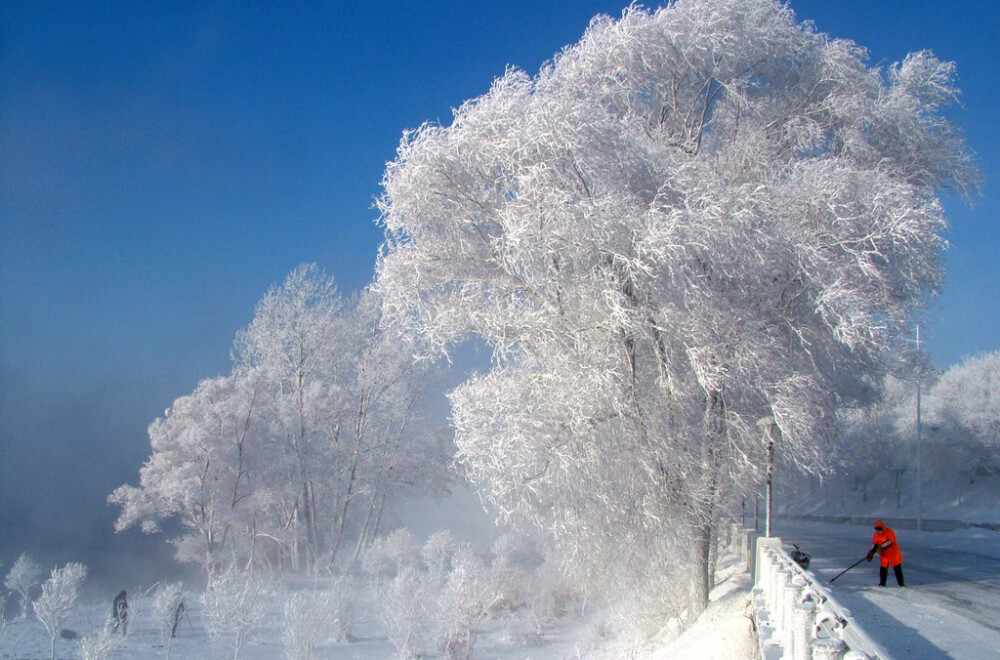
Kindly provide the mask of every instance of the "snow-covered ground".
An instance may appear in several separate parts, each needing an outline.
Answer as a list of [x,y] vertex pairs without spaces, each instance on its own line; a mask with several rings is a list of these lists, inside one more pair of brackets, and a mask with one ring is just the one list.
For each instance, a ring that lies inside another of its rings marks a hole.
[[[797,514],[819,513],[818,500],[838,496],[842,505],[826,508],[843,516],[880,517],[895,527],[904,556],[907,588],[896,588],[891,572],[887,589],[877,587],[877,562],[860,564],[829,587],[834,597],[848,610],[869,636],[899,660],[910,658],[934,660],[949,658],[975,660],[1000,657],[1000,532],[974,527],[945,532],[917,531],[904,523],[911,510],[895,508],[894,502],[851,501],[849,493],[803,496]],[[631,659],[673,660],[689,658],[728,660],[753,657],[753,644],[749,613],[750,577],[733,558],[721,558],[718,579],[708,610],[680,637],[665,621],[664,632],[638,647],[619,633],[603,612],[582,603],[569,603],[540,637],[531,633],[530,613],[527,608],[494,617],[482,625],[473,657],[498,660]],[[789,550],[794,542],[812,555],[811,573],[824,585],[840,571],[863,557],[871,543],[871,525],[825,523],[777,517],[774,530]],[[319,647],[318,660],[385,659],[398,657],[359,578],[355,595],[351,640],[342,644],[329,639]],[[176,660],[213,660],[232,657],[232,648],[210,640],[201,617],[200,592],[186,594],[187,611],[169,655]],[[32,618],[10,622],[0,643],[0,660],[40,660],[48,657],[49,641],[42,625]],[[109,658],[120,660],[151,660],[165,657],[165,649],[153,622],[143,613],[141,601],[135,604],[130,633]],[[239,657],[248,660],[279,660],[283,657],[281,608],[289,590],[273,597],[269,616],[257,640],[243,649]],[[91,588],[83,602],[63,626],[81,636],[96,633],[110,614],[112,592],[95,599]],[[996,498],[993,492],[975,497],[923,509],[937,518],[991,523],[998,515],[981,505]],[[81,659],[80,640],[58,640],[56,658]],[[461,527],[471,515],[451,518]],[[13,616],[17,604],[8,602],[7,617]],[[968,505],[978,500],[980,507],[971,512]],[[478,536],[486,532],[472,525]],[[753,526],[752,510],[746,524]]]
[[[905,590],[896,587],[891,573],[888,588],[877,587],[877,562],[862,564],[840,577],[829,589],[872,639],[897,658],[986,660],[1000,655],[1000,533],[984,529],[962,529],[944,533],[898,529],[907,583]],[[617,636],[600,612],[570,608],[541,639],[529,635],[525,613],[514,613],[491,620],[482,630],[473,657],[503,660],[561,660],[573,658],[674,660],[687,658],[724,659],[751,657],[753,647],[748,612],[750,577],[732,560],[722,560],[718,584],[707,612],[679,638],[668,631],[638,648]],[[821,584],[866,554],[872,533],[868,526],[810,522],[779,519],[774,528],[788,550],[795,544],[812,555],[810,570]],[[394,658],[396,653],[369,604],[359,603],[354,612],[352,639],[346,643],[325,642],[316,656],[325,660]],[[169,654],[177,660],[214,660],[233,656],[226,643],[214,644],[203,626],[197,594],[187,595],[188,610]],[[0,656],[3,660],[48,658],[48,637],[40,624],[31,618],[9,623],[6,636],[0,644]],[[120,660],[151,660],[165,657],[165,649],[156,628],[139,611],[128,636],[110,657]],[[282,658],[280,597],[257,641],[245,648],[239,656],[247,660],[274,660]],[[86,602],[68,619],[64,627],[81,635],[97,632],[110,611],[110,598],[107,603]],[[57,659],[81,658],[79,640],[58,640]]]
[[[567,660],[572,659],[615,660],[649,658],[655,660],[727,660],[750,656],[754,643],[748,613],[750,580],[736,559],[725,558],[720,561],[719,584],[712,593],[708,610],[689,630],[679,636],[669,626],[659,636],[639,646],[617,634],[602,612],[579,604],[568,608],[541,638],[529,632],[528,612],[516,612],[495,618],[482,628],[473,657],[500,660]],[[353,616],[353,633],[349,642],[337,643],[329,639],[317,649],[316,660],[383,660],[397,657],[397,651],[386,636],[370,603],[358,603]],[[218,660],[232,657],[232,648],[224,641],[214,644],[204,628],[198,594],[186,594],[187,610],[168,656],[176,660]],[[8,623],[5,639],[0,642],[0,660],[39,660],[49,657],[49,639],[42,625],[31,617]],[[117,660],[156,660],[166,657],[166,649],[157,629],[141,609],[131,620],[129,633],[108,657]],[[239,657],[248,660],[279,660],[283,658],[280,597],[274,599],[271,613],[257,640],[243,648]],[[90,602],[83,603],[66,621],[63,629],[81,637],[100,630],[110,611],[110,602]],[[56,657],[63,660],[82,658],[79,639],[57,640]]]
[[[869,526],[798,521],[784,518],[775,521],[775,531],[788,550],[795,544],[812,555],[811,572],[851,614],[869,636],[896,658],[978,660],[1000,657],[1000,533],[985,529],[961,529],[949,533],[896,529],[903,554],[907,588],[896,588],[891,572],[887,588],[877,586],[877,562],[861,564],[829,585],[830,578],[865,555],[872,535]],[[618,635],[600,612],[570,606],[541,639],[528,633],[527,612],[516,612],[490,620],[482,629],[473,657],[503,660],[561,660],[575,658],[677,660],[750,658],[753,646],[749,615],[749,577],[733,559],[721,560],[718,586],[713,592],[708,610],[679,638],[667,627],[662,635],[637,648]],[[354,609],[352,640],[342,643],[326,641],[316,653],[323,660],[396,658],[396,654],[370,603],[359,602]],[[198,594],[187,594],[188,610],[169,654],[176,660],[213,660],[232,657],[231,647],[211,641],[202,622]],[[0,660],[34,660],[48,657],[49,640],[41,624],[30,618],[10,623],[0,647]],[[156,628],[139,610],[129,634],[110,657],[119,660],[151,660],[165,657],[165,649]],[[282,658],[280,596],[257,641],[244,648],[239,657],[249,660],[276,660]],[[85,636],[99,630],[111,610],[109,602],[84,602],[66,622],[64,628]],[[56,658],[81,658],[79,640],[58,640]]]
[[[522,622],[515,617],[496,620],[483,632],[476,647],[476,658],[530,658],[538,660],[584,657],[579,651],[585,644],[594,644],[586,638],[593,629],[582,620],[568,614],[566,620],[545,639],[529,642]],[[328,640],[317,649],[316,658],[326,660],[369,659],[390,659],[398,656],[370,607],[356,612],[350,642],[338,643]],[[187,594],[188,607],[168,656],[175,660],[219,660],[233,657],[233,649],[227,640],[213,641],[208,635],[202,620],[199,595]],[[14,660],[49,658],[49,637],[42,625],[30,617],[8,623],[6,638],[0,644],[0,658]],[[151,660],[165,658],[166,649],[158,631],[152,623],[140,616],[131,626],[128,636],[121,641],[109,657],[118,660]],[[238,657],[244,660],[280,660],[284,657],[279,599],[274,599],[272,611],[256,640],[243,648]],[[81,604],[65,623],[64,629],[82,637],[100,630],[110,609],[110,602]],[[70,640],[59,639],[56,644],[56,657],[60,659],[81,659],[80,639]]]

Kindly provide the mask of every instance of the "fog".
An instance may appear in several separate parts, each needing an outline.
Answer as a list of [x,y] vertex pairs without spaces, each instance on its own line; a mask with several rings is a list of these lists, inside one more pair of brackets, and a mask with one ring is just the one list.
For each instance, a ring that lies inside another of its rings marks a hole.
[[0,375],[0,502],[0,560],[8,568],[21,552],[31,553],[45,569],[71,561],[80,561],[90,568],[89,588],[111,591],[123,585],[150,584],[162,578],[184,572],[172,559],[172,550],[160,535],[147,536],[135,529],[116,535],[113,527],[118,511],[105,501],[110,491],[121,484],[137,482],[139,469],[150,453],[146,426],[180,393],[178,383],[154,382],[134,370],[102,375],[93,373],[64,374],[16,373],[7,368]]

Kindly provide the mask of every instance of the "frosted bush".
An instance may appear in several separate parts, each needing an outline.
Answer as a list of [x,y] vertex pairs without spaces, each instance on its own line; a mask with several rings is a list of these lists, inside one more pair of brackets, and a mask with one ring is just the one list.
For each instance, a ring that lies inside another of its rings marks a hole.
[[385,558],[395,564],[397,571],[404,566],[414,563],[419,558],[420,547],[415,534],[407,528],[400,528],[389,534],[382,548]]
[[325,608],[329,612],[332,628],[333,640],[339,643],[345,643],[350,641],[352,633],[352,594],[356,592],[352,581],[342,576],[334,582],[332,590],[325,595]]
[[439,587],[443,585],[449,569],[451,557],[457,548],[457,544],[449,530],[444,530],[431,535],[425,543],[420,554],[427,568],[429,584]]
[[327,625],[327,619],[319,597],[315,595],[294,594],[285,602],[284,613],[283,636],[284,653],[287,660],[312,660],[315,656],[316,647],[322,639]]
[[7,630],[7,622],[5,614],[6,610],[6,594],[0,594],[0,646],[2,646]]
[[183,586],[181,582],[170,582],[159,586],[149,600],[149,608],[151,617],[160,637],[161,642],[164,648],[164,658],[169,659],[173,639],[176,634],[176,630],[183,612]]
[[542,642],[546,634],[558,625],[559,620],[566,611],[566,604],[572,597],[564,582],[563,578],[556,567],[547,562],[538,567],[527,581],[526,587],[528,606],[528,617],[529,629],[527,643],[537,644]]
[[452,567],[437,600],[437,647],[443,656],[454,660],[471,657],[476,641],[476,626],[486,614],[494,599],[483,563],[477,558],[468,545],[461,545],[451,558]]
[[379,616],[390,642],[396,647],[399,657],[406,659],[418,657],[426,643],[429,613],[426,602],[425,574],[414,564],[403,567],[393,578],[384,582],[376,592],[376,597]]
[[203,597],[203,613],[206,630],[215,643],[228,638],[232,647],[234,660],[238,657],[243,647],[254,640],[266,616],[265,592],[266,586],[262,578],[251,572],[241,572],[233,566],[210,578]]
[[403,566],[412,564],[418,561],[420,557],[420,547],[414,534],[409,529],[401,528],[391,532],[388,536],[377,539],[362,559],[362,569],[374,578],[375,586],[379,584],[381,576],[385,573],[393,574],[398,573]]
[[26,553],[22,553],[15,562],[6,576],[4,583],[7,588],[19,594],[21,601],[21,619],[26,618],[30,601],[30,591],[40,583],[43,574],[42,569],[34,559]]
[[80,642],[79,648],[81,660],[109,660],[122,639],[115,633],[113,620],[107,620],[102,628],[97,632],[83,637]]
[[493,559],[490,569],[491,581],[498,591],[498,600],[495,607],[511,610],[516,610],[524,603],[526,578],[524,570],[515,565],[514,557],[522,547],[519,542],[513,535],[506,534],[499,537],[495,542],[492,548]]
[[388,637],[403,658],[411,658],[421,653],[427,643],[434,643],[442,657],[457,659],[470,657],[476,642],[477,628],[496,606],[506,602],[504,593],[521,593],[516,585],[519,573],[513,567],[512,558],[516,545],[512,539],[505,539],[496,545],[496,558],[490,567],[477,557],[469,544],[456,542],[449,530],[434,533],[419,549],[412,533],[407,530],[398,530],[385,539],[375,542],[364,569],[373,575],[373,588],[380,617]]
[[72,610],[76,607],[79,597],[79,588],[87,574],[87,569],[84,565],[77,563],[68,563],[62,568],[53,569],[49,579],[42,584],[42,592],[38,599],[32,604],[36,616],[46,629],[50,636],[50,644],[51,658],[55,659],[55,643],[60,632],[62,623]]
[[404,566],[416,567],[420,561],[420,547],[414,534],[405,528],[400,528],[386,536],[375,541],[362,560],[362,569],[372,577],[372,589],[378,599],[383,589],[385,580],[399,575]]
[[304,593],[294,594],[288,598],[284,608],[283,639],[285,658],[289,660],[310,660],[316,657],[316,647],[324,640],[333,636],[336,642],[347,642],[350,634],[347,581],[342,579],[336,581],[333,589],[326,592]]
[[444,657],[454,660],[471,658],[476,639],[476,627],[487,615],[499,596],[497,591],[484,564],[473,552],[470,546],[462,544],[455,551],[451,558],[451,567],[444,585],[437,599],[436,616],[436,636],[438,649]]

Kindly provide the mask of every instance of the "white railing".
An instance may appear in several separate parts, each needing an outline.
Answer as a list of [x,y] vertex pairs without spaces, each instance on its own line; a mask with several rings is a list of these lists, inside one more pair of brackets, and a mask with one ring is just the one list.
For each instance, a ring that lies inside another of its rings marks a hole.
[[834,600],[829,591],[817,582],[810,573],[801,568],[782,548],[780,538],[759,537],[754,533],[734,524],[731,536],[731,549],[746,559],[754,577],[753,602],[760,657],[764,660],[891,660],[891,656],[867,635],[851,617],[849,612]]

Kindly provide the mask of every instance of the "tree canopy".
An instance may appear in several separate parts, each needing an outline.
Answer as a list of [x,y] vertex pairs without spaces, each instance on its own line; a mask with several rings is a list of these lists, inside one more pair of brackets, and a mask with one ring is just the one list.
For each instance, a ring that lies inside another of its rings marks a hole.
[[181,397],[148,428],[152,454],[140,471],[140,486],[122,485],[108,499],[122,509],[115,526],[119,531],[138,524],[147,533],[158,532],[164,519],[179,522],[185,532],[173,539],[179,559],[202,564],[211,575],[231,564],[260,565],[307,571],[336,560],[346,536],[357,543],[355,554],[377,535],[386,506],[405,492],[437,495],[447,488],[446,464],[451,439],[430,430],[426,414],[434,368],[427,362],[416,368],[408,345],[379,327],[379,302],[371,290],[345,302],[330,279],[312,264],[296,268],[281,286],[273,286],[257,305],[255,317],[234,343],[234,366],[231,375],[202,380],[191,394]]
[[632,6],[617,20],[598,16],[578,43],[563,50],[534,77],[512,67],[485,95],[462,104],[450,125],[427,124],[403,136],[396,159],[387,166],[379,206],[387,237],[376,271],[386,318],[430,349],[444,350],[470,335],[483,338],[494,347],[493,368],[451,393],[460,463],[504,517],[532,521],[550,532],[573,568],[587,572],[590,583],[667,574],[661,559],[686,546],[688,562],[673,562],[677,576],[695,574],[693,601],[704,604],[710,584],[710,545],[726,498],[745,489],[767,459],[757,420],[771,416],[780,430],[783,451],[803,468],[820,467],[835,405],[867,399],[880,381],[882,362],[919,306],[940,286],[946,222],[937,195],[945,186],[966,190],[976,179],[960,132],[941,112],[957,95],[953,66],[921,51],[886,69],[869,67],[862,47],[817,33],[777,0],[681,0],[655,12]]

